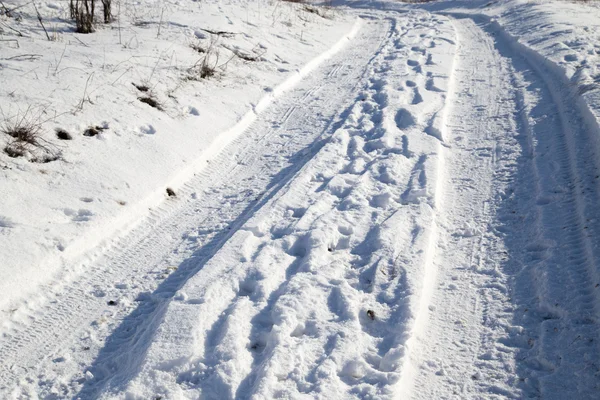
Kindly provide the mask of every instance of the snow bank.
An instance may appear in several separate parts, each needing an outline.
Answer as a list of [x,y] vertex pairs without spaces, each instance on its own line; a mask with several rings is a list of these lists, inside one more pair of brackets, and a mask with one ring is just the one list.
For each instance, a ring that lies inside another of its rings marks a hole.
[[[5,125],[22,119],[40,129],[40,142],[57,161],[38,163],[27,161],[40,157],[35,149],[16,159],[0,151],[0,236],[1,310],[11,309],[10,304],[60,272],[63,280],[86,264],[107,246],[155,209],[173,199],[166,194],[167,186],[174,190],[200,169],[251,122],[255,115],[341,45],[358,27],[353,20],[338,12],[330,12],[325,18],[306,11],[300,5],[284,2],[183,2],[151,1],[142,3],[122,3],[121,8],[112,11],[118,20],[109,25],[99,25],[96,33],[85,35],[74,33],[67,19],[66,3],[43,2],[37,6],[54,41],[48,41],[36,20],[33,7],[21,7],[10,16],[1,15],[0,108]],[[210,79],[198,78],[198,68],[208,53],[207,64],[216,68],[216,76]],[[60,140],[54,130],[65,130],[73,140]],[[8,135],[0,133],[3,147],[13,141]],[[152,107],[148,98],[157,102],[160,109]],[[18,3],[7,1],[9,10]],[[229,32],[218,35],[209,32]]]

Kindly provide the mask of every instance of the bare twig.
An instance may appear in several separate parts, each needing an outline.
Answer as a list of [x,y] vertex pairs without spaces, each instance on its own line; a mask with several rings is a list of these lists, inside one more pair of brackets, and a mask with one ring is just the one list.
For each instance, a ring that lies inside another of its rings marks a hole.
[[58,71],[57,70],[57,75],[59,75],[63,72],[69,70],[75,70],[79,71],[83,73],[87,73],[87,70],[83,69],[84,68],[72,67],[67,67],[63,68]]
[[37,162],[44,163],[54,161],[60,159],[60,153],[56,147],[42,137],[42,125],[46,122],[42,120],[42,116],[45,112],[45,108],[40,106],[37,112],[30,105],[24,112],[18,111],[16,115],[11,117],[6,117],[0,108],[0,112],[3,116],[3,120],[0,126],[0,133],[7,135],[9,139],[4,151],[9,157],[26,157],[32,162]]
[[234,53],[232,55],[227,61],[217,67],[223,71],[225,71],[227,68],[227,66],[231,60],[235,58],[237,55],[238,54]]
[[157,39],[159,38],[162,24],[164,11],[164,7],[161,12],[161,15],[159,24],[157,34]]
[[86,100],[88,86],[89,82],[93,76],[94,74],[94,72],[92,72],[88,77],[88,78],[86,81],[86,82],[83,95],[81,101],[76,109],[80,111],[83,110],[83,106]]
[[89,47],[89,45],[84,42],[77,37],[78,36],[73,36],[76,40],[86,47]]
[[38,67],[40,66],[36,66],[30,70],[26,72],[19,76],[23,77],[29,74],[29,73],[33,73],[38,80],[40,79],[35,71],[40,68]]
[[159,55],[154,67],[153,68],[149,78],[148,77],[148,82],[150,82],[151,81],[153,76],[160,61],[163,53],[159,54]]
[[214,31],[207,29],[200,28],[200,30],[204,31],[213,35],[228,37],[231,37],[236,35],[238,33],[233,32],[221,31]]
[[236,56],[241,59],[245,61],[254,62],[261,60],[262,56],[266,53],[266,49],[263,48],[259,45],[255,46],[250,52],[246,52],[227,46],[223,45],[223,47],[232,52]]
[[12,15],[10,11],[4,4],[1,0],[0,1],[0,5],[4,11],[3,12],[8,18],[12,17]]
[[61,63],[66,51],[67,46],[66,43],[60,58],[56,66],[54,74],[56,76],[58,69]]
[[36,5],[35,6],[35,2],[33,2],[33,5],[37,14],[37,16],[38,20],[44,31],[47,37],[48,41],[51,41],[51,39],[43,23],[41,14],[39,12]]
[[114,86],[124,75],[130,71],[133,67],[130,67],[124,71],[116,80],[111,83],[111,86]]
[[31,1],[13,8],[7,11],[10,13],[11,13],[15,11],[28,5],[33,3],[33,1]]
[[23,55],[18,55],[6,58],[1,59],[4,60],[10,60],[22,58],[26,58],[32,60],[42,57],[42,55],[38,54],[21,54]]
[[17,48],[20,48],[19,43],[17,39],[0,39],[0,41],[12,42],[12,41],[16,42],[17,46]]
[[121,22],[120,24],[121,16],[121,2],[122,1],[118,0],[118,14],[117,19],[118,25],[119,43],[120,44],[122,44],[121,33]]
[[2,25],[13,31],[17,33],[18,36],[22,37],[26,37],[23,33],[18,30],[14,28],[13,28],[7,24],[3,23],[2,24]]

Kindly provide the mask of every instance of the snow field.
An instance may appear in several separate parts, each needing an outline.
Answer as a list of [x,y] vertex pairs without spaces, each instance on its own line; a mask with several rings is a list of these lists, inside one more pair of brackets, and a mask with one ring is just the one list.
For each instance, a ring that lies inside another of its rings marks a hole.
[[[2,245],[0,249],[2,274],[0,308],[6,312],[18,308],[25,299],[32,308],[43,302],[36,291],[40,285],[66,281],[85,270],[94,258],[137,224],[153,209],[164,206],[167,186],[177,189],[205,166],[237,134],[268,104],[323,60],[315,59],[300,73],[307,62],[324,53],[351,32],[356,21],[337,12],[331,20],[307,12],[299,5],[283,2],[191,2],[149,1],[142,4],[123,2],[118,24],[100,25],[95,33],[88,35],[74,34],[65,19],[67,3],[42,2],[37,8],[58,33],[58,40],[49,42],[39,27],[32,6],[19,9],[23,20],[2,16],[2,22],[22,32],[23,38],[7,28],[3,30],[3,37],[19,41],[2,41],[0,106],[3,122],[20,118],[41,124],[42,138],[62,159],[44,164],[28,162],[27,157],[11,158],[3,152],[0,156],[0,191],[5,194],[0,201]],[[210,61],[221,60],[214,79],[204,80],[195,78],[193,66],[200,61],[211,46],[214,54]],[[65,129],[74,139],[64,142],[55,137],[54,128]],[[143,103],[138,99],[149,96],[160,104],[162,111]],[[258,61],[250,62],[232,56],[234,52],[256,56]],[[99,127],[97,136],[85,136],[84,132],[90,127]],[[225,36],[212,35],[204,30],[233,32]],[[2,135],[2,147],[8,138]]]
[[[114,246],[101,247],[83,270],[37,294],[39,305],[18,308],[4,320],[0,344],[0,398],[196,399],[249,398],[494,398],[595,399],[598,391],[599,223],[600,183],[596,76],[597,8],[566,3],[511,1],[444,1],[414,7],[394,2],[352,2],[362,19],[338,44],[278,87],[273,84],[226,135],[215,137],[192,167],[175,177],[177,196],[157,207]],[[17,227],[13,217],[0,219],[3,234]],[[91,215],[72,208],[69,216],[84,224]],[[240,8],[233,26],[250,25]],[[267,15],[256,7],[257,21]]]

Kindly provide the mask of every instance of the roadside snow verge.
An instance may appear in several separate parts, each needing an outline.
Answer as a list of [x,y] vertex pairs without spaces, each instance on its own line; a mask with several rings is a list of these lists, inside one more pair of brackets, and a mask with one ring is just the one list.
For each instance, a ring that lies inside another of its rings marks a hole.
[[[362,26],[361,20],[357,19],[352,26],[351,30],[326,51],[313,59],[278,85],[242,116],[234,126],[214,136],[200,155],[141,200],[130,204],[124,210],[106,218],[102,222],[96,219],[95,224],[81,229],[72,238],[63,232],[61,241],[57,245],[59,253],[53,254],[45,249],[35,249],[33,243],[22,243],[24,247],[21,252],[34,261],[28,260],[27,264],[35,264],[22,269],[8,268],[8,262],[4,269],[11,269],[4,275],[0,290],[3,294],[0,304],[0,310],[16,309],[15,305],[25,300],[29,307],[35,307],[36,303],[43,301],[44,296],[30,296],[42,284],[63,285],[79,273],[85,270],[86,266],[99,255],[116,245],[118,240],[137,226],[150,215],[154,216],[172,207],[167,200],[172,199],[165,195],[165,188],[170,188],[177,194],[184,184],[195,175],[199,173],[225,148],[245,131],[260,113],[264,112],[275,100],[291,89],[321,64],[339,51],[355,36]],[[0,215],[0,228],[6,227],[10,228],[14,225],[12,215]],[[74,222],[78,220],[80,211],[73,210],[68,216],[73,214]],[[7,246],[6,250],[16,252]]]

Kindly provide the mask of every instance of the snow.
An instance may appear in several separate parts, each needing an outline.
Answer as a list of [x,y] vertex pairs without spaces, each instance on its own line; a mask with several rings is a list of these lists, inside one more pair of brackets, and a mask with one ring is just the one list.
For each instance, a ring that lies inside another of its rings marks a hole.
[[[442,1],[419,4],[361,0],[340,2],[332,9],[285,2],[128,2],[118,29],[114,24],[91,35],[75,35],[62,27],[62,3],[38,3],[60,40],[47,42],[35,19],[0,19],[30,36],[24,38],[4,29],[2,35],[19,41],[0,42],[0,104],[6,115],[22,115],[28,104],[39,103],[26,116],[53,115],[42,124],[48,141],[55,127],[64,128],[75,137],[61,147],[62,159],[43,164],[1,154],[0,245],[2,282],[0,360],[0,398],[158,399],[367,398],[596,398],[598,389],[599,332],[600,130],[597,80],[599,7],[560,1]],[[217,78],[189,82],[179,79],[198,58],[188,44],[209,43],[212,36],[204,29],[234,31],[236,35],[220,38],[221,50],[257,54],[259,61],[232,60]],[[164,111],[139,102],[137,85],[149,82]],[[92,125],[99,133],[87,138],[82,132]]]
[[[21,8],[22,21],[4,17],[5,24],[13,24],[25,38],[4,31],[5,37],[18,41],[18,47],[8,42],[2,44],[0,107],[5,120],[14,121],[23,118],[41,126],[43,139],[51,151],[61,154],[61,161],[42,164],[29,162],[23,158],[10,159],[3,153],[0,210],[12,221],[3,233],[2,260],[0,309],[12,309],[12,303],[69,269],[78,270],[77,264],[88,262],[90,251],[108,246],[164,201],[166,187],[177,188],[200,170],[260,112],[319,63],[321,55],[352,30],[354,20],[338,13],[333,20],[318,17],[291,3],[273,4],[258,2],[223,5],[217,2],[157,2],[124,3],[118,29],[114,24],[90,35],[70,33],[70,24],[60,21],[53,26],[59,38],[51,42],[45,41],[36,20],[31,20],[32,7]],[[212,40],[218,40],[220,60],[229,60],[232,55],[224,46],[251,53],[258,45],[261,49],[261,61],[253,63],[233,58],[215,80],[187,80],[193,73],[189,69],[204,57],[189,46],[194,45],[208,49]],[[39,9],[51,22],[66,16],[66,3],[48,5],[43,2]],[[234,37],[196,39],[201,29],[234,32]],[[136,100],[149,94],[162,105],[165,111],[161,112]],[[71,141],[61,141],[53,137],[55,128],[65,129],[75,138]],[[103,127],[96,136],[86,138],[83,132],[90,126]],[[141,92],[134,85],[148,85],[149,92]],[[160,37],[157,27],[162,14]],[[22,55],[35,54],[31,60]],[[9,9],[18,3],[6,3]],[[290,43],[299,44],[290,50]]]
[[[155,337],[139,377],[125,391],[124,397],[144,398],[159,388],[169,398],[175,393],[186,398],[247,397],[297,397],[307,390],[316,391],[326,398],[356,394],[379,396],[391,393],[400,376],[409,334],[420,303],[418,288],[426,272],[420,262],[434,234],[428,227],[432,214],[425,188],[432,183],[422,177],[417,184],[409,175],[381,181],[383,173],[418,170],[422,176],[427,170],[439,167],[435,154],[441,147],[439,141],[423,133],[423,128],[405,132],[383,121],[392,120],[405,95],[405,78],[418,79],[414,64],[406,63],[406,56],[413,53],[409,45],[422,40],[419,35],[428,30],[414,26],[409,18],[399,22],[392,32],[392,40],[382,47],[368,68],[367,89],[360,92],[360,101],[352,106],[346,123],[333,133],[330,140],[294,178],[277,198],[243,226],[182,289],[189,298],[198,299],[192,304],[172,302],[166,312],[164,326]],[[442,82],[452,59],[452,46],[441,40],[431,53],[436,63],[424,69],[434,72]],[[413,119],[427,121],[444,106],[440,92],[431,92],[429,110],[416,112]],[[401,154],[403,133],[416,152],[428,152],[431,156],[407,158]],[[176,363],[179,375],[157,374],[160,365]],[[175,321],[196,321],[188,327],[194,334],[187,339]],[[437,28],[438,19],[432,19],[426,27],[435,27],[439,35],[452,35],[448,25]],[[362,158],[368,162],[361,171],[347,172],[347,166]],[[403,207],[403,194],[407,190],[415,198],[413,207]],[[388,145],[373,146],[386,136]],[[396,71],[395,75],[384,76],[381,71]],[[395,240],[396,235],[414,244]],[[306,205],[298,199],[310,199]],[[224,283],[215,285],[215,278]]]

